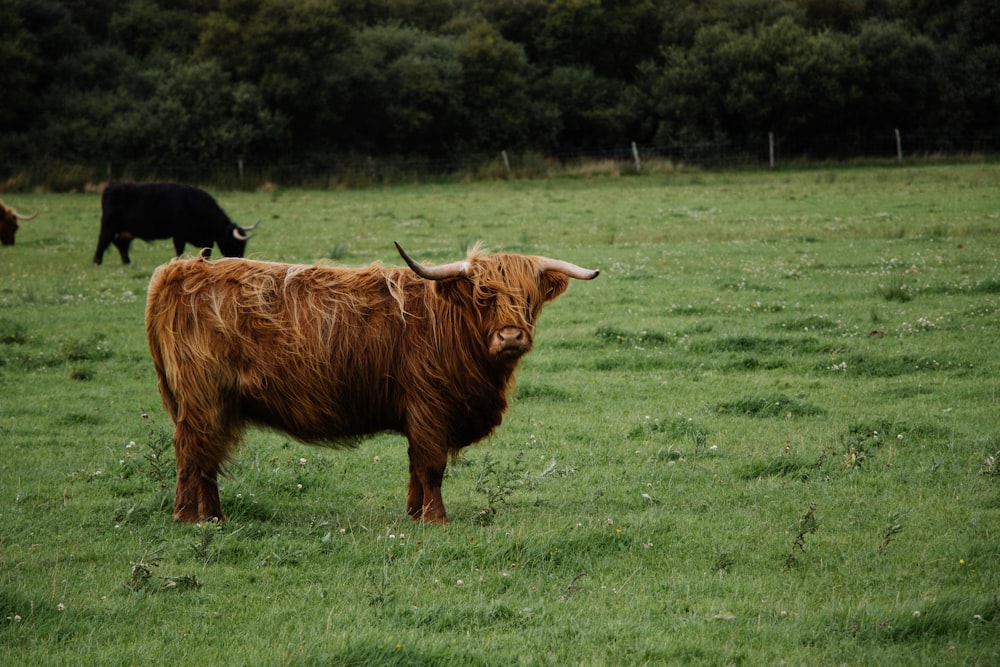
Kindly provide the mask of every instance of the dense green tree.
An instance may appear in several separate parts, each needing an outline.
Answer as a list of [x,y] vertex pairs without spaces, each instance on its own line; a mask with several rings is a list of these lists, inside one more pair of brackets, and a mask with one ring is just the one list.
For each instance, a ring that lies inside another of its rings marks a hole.
[[478,10],[501,34],[505,39],[522,46],[529,61],[537,63],[539,59],[538,40],[544,26],[550,0],[480,0]]
[[277,139],[282,129],[282,119],[266,108],[258,90],[247,83],[235,83],[216,63],[202,62],[181,65],[171,70],[170,75],[156,79],[154,95],[141,111],[147,124],[157,129],[148,138],[151,154],[198,160],[217,160],[243,156],[253,144]]
[[532,72],[523,48],[503,38],[497,29],[482,19],[458,39],[455,46],[457,61],[461,68],[460,86],[463,104],[461,110],[464,120],[461,124],[461,135],[454,143],[460,143],[474,150],[495,151],[524,146],[535,131],[536,120],[529,91]]
[[463,102],[461,88],[462,72],[452,40],[400,25],[384,25],[365,29],[358,33],[351,49],[342,53],[333,66],[337,80],[330,85],[343,92],[343,122],[334,129],[341,148],[400,154],[440,155],[446,150],[452,138]]
[[288,147],[295,150],[324,143],[323,128],[331,114],[335,117],[339,91],[331,86],[331,73],[335,70],[337,56],[351,45],[352,34],[337,5],[323,0],[221,0],[218,12],[211,12],[204,20],[196,57],[214,61],[236,81],[255,86],[274,116],[287,118],[292,142]]
[[913,34],[901,24],[870,20],[864,24],[857,38],[860,53],[864,63],[864,70],[858,78],[861,92],[854,115],[857,121],[876,131],[900,128],[909,131],[920,130],[925,124],[933,123],[934,108],[940,99],[940,78],[939,55],[933,42],[925,37]]
[[628,86],[620,81],[600,76],[588,67],[567,66],[555,68],[536,83],[536,95],[547,124],[541,129],[549,131],[538,140],[548,139],[542,147],[563,154],[588,153],[625,145],[632,140],[631,128],[635,125],[636,108],[628,103],[633,99]]
[[844,32],[848,32],[855,28],[865,17],[868,0],[794,0],[797,5],[803,9],[803,26],[812,29],[829,29]]
[[738,32],[726,24],[717,24],[700,29],[690,49],[672,48],[667,53],[667,65],[653,83],[651,95],[661,122],[657,137],[659,143],[696,140],[744,140],[765,135],[769,132],[788,134],[829,131],[856,95],[852,82],[859,71],[860,61],[848,38],[827,32],[811,34],[789,17],[784,17],[773,23],[747,32]]
[[0,144],[0,150],[6,159],[10,158],[10,152],[16,149],[12,134],[26,132],[31,126],[29,120],[39,109],[34,93],[37,78],[42,65],[39,58],[39,50],[37,38],[24,24],[13,2],[9,0],[0,0],[0,88],[3,92],[3,102],[0,106],[0,134],[5,138]]
[[543,28],[538,38],[538,48],[547,65],[591,68],[598,75],[629,82],[636,76],[638,64],[656,50],[660,40],[660,16],[656,3],[651,0],[554,0],[549,5]]
[[446,28],[455,18],[463,13],[469,3],[464,0],[339,0],[340,9],[344,17],[357,29],[389,23],[395,23],[431,32],[439,32]]
[[970,49],[954,59],[956,66],[949,68],[953,75],[946,79],[942,87],[942,129],[958,135],[973,136],[995,136],[1000,134],[1000,51],[999,44],[986,44]]
[[901,129],[906,135],[948,133],[965,146],[997,136],[1000,124],[1000,3],[990,0],[453,0],[0,0],[0,82],[5,98],[0,110],[0,148],[9,165],[39,154],[70,161],[171,163],[247,159],[292,161],[348,153],[441,156],[524,148],[559,154],[600,152],[636,141],[668,145],[688,141],[716,141],[736,147],[762,145],[766,132],[801,143]]
[[131,0],[126,5],[116,7],[115,11],[110,13],[107,25],[108,39],[127,52],[138,57],[143,57],[156,50],[161,50],[181,55],[185,57],[192,52],[197,43],[200,28],[198,15],[181,8],[164,8],[164,3],[151,0]]

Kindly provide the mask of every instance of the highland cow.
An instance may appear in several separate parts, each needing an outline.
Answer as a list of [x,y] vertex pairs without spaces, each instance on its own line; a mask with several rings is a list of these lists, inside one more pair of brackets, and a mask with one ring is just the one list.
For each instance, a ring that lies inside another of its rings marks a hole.
[[412,519],[441,523],[448,521],[440,490],[447,460],[494,431],[507,407],[507,389],[520,359],[533,347],[536,320],[544,304],[566,291],[570,278],[591,280],[600,272],[549,258],[511,254],[485,255],[474,248],[464,261],[425,267],[396,246],[409,268],[308,266],[233,259],[208,261],[203,257],[173,261],[156,269],[151,282],[146,313],[146,328],[163,403],[173,422],[177,472],[174,518],[186,522],[223,517],[217,484],[219,473],[249,425],[276,429],[306,443],[331,446],[353,445],[361,437],[384,431],[397,431],[408,438],[409,482],[406,510]]

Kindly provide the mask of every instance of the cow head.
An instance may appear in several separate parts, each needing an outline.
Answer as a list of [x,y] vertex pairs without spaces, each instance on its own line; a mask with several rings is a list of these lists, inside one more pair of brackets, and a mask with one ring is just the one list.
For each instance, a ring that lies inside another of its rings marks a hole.
[[455,305],[458,313],[474,313],[476,327],[485,337],[485,347],[490,357],[505,365],[513,364],[532,348],[535,322],[543,305],[559,296],[567,289],[570,278],[589,280],[597,277],[600,271],[583,268],[568,262],[541,257],[511,254],[481,255],[475,247],[466,260],[438,266],[425,266],[412,259],[397,243],[397,249],[410,268],[421,277],[435,282],[435,292],[445,301]]
[[18,220],[30,220],[37,216],[38,212],[31,215],[23,215],[19,213],[14,209],[6,206],[0,200],[0,244],[10,246],[15,244],[15,236],[18,229],[19,229]]
[[216,240],[222,254],[227,257],[244,257],[246,244],[252,236],[249,232],[253,231],[259,223],[246,227],[242,227],[232,222],[222,236]]

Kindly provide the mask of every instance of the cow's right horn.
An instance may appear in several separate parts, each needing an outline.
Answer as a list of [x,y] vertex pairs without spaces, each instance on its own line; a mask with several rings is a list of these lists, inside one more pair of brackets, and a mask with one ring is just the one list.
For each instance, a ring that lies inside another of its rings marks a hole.
[[410,268],[418,275],[423,278],[430,280],[439,280],[467,275],[469,267],[468,261],[460,261],[438,266],[425,266],[410,257],[397,242],[393,242],[399,253]]
[[30,215],[25,215],[21,214],[13,209],[9,209],[13,212],[17,219],[22,220],[30,220],[38,216],[40,212],[36,212]]

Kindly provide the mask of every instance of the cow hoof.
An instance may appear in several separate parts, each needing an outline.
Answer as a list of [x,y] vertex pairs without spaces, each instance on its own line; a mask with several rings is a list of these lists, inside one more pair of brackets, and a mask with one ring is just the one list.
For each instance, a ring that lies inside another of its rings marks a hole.
[[226,516],[201,516],[194,512],[174,511],[173,518],[176,522],[186,523],[215,522],[222,524],[226,522]]

